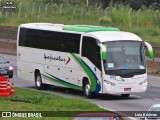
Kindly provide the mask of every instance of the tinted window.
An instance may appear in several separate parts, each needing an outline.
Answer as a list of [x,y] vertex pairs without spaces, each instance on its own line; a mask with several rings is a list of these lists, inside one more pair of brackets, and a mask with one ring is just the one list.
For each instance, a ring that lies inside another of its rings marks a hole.
[[96,65],[96,67],[100,69],[101,71],[101,59],[100,52],[100,48],[97,44],[97,43],[96,39],[89,37],[83,37],[82,48],[82,56],[84,56],[88,58],[92,63]]
[[19,46],[25,46],[26,37],[27,31],[26,29],[22,28],[20,29],[19,38]]
[[67,33],[51,31],[39,30],[31,29],[21,28],[19,38],[19,46],[23,46],[28,47],[37,48],[51,50],[66,52],[75,53],[79,53],[80,38],[80,34]]

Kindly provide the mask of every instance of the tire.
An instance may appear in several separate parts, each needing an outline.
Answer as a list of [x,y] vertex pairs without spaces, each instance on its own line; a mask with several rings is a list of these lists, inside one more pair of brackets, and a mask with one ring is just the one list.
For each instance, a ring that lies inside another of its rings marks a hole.
[[8,76],[10,77],[8,78],[13,78],[13,74]]
[[91,92],[90,87],[89,81],[86,81],[83,86],[83,90],[84,94],[87,98],[92,98],[93,96],[93,92]]
[[43,90],[44,88],[44,84],[42,82],[41,75],[38,71],[35,76],[35,85],[38,90]]
[[129,94],[121,94],[122,97],[129,97],[131,95]]

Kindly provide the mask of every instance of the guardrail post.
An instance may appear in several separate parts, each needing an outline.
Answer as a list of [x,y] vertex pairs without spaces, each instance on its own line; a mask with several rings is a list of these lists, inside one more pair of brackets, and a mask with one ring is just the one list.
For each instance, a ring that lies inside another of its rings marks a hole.
[[27,2],[25,12],[25,19],[27,16],[28,10],[28,6],[29,2]]
[[19,7],[18,17],[20,18],[21,14],[21,6],[22,2],[20,2]]
[[6,13],[5,15],[7,18],[8,14],[8,11],[6,9]]
[[0,18],[2,18],[2,9],[0,9]]
[[48,7],[49,3],[46,4],[45,13],[47,13],[48,9]]
[[91,5],[88,10],[88,15],[90,15],[91,7]]
[[74,13],[75,16],[76,13],[76,9],[77,5],[75,5],[73,13]]
[[41,9],[41,7],[42,3],[40,3],[38,13],[38,18],[39,20]]
[[14,11],[12,9],[12,16],[14,16]]
[[109,7],[108,6],[105,10],[105,14],[107,17]]
[[62,11],[63,4],[60,5],[59,13],[60,13],[61,15]]
[[52,13],[54,14],[55,13],[57,4],[56,3],[53,5],[53,9]]
[[132,27],[131,18],[131,14],[132,8],[130,9],[128,15],[129,13],[129,27],[131,28]]
[[157,17],[159,10],[157,10],[157,12],[156,10],[154,15],[155,17],[157,26],[156,24],[157,28],[158,31],[158,26],[159,28],[158,23],[158,19],[157,21],[158,18]]
[[84,10],[84,6],[82,6],[81,13],[81,18],[82,18]]
[[35,1],[32,6],[32,10],[31,14],[35,13],[34,12]]
[[99,11],[101,7],[102,6],[97,7],[99,8],[96,8],[97,18],[98,16]]
[[141,10],[140,8],[137,13],[137,29],[139,25],[139,13]]

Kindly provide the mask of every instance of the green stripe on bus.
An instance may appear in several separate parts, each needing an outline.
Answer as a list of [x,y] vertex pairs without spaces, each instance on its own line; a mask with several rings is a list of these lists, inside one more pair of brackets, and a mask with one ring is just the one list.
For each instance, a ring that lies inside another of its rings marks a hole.
[[82,90],[82,87],[70,84],[67,83],[54,78],[46,75],[42,75],[42,78],[43,76],[46,80],[47,79],[51,81],[54,81],[55,82],[63,85],[69,88],[77,89],[78,90]]
[[73,57],[79,64],[83,69],[89,78],[91,82],[91,91],[94,91],[96,88],[96,80],[94,76],[90,70],[78,57],[72,53],[71,54]]

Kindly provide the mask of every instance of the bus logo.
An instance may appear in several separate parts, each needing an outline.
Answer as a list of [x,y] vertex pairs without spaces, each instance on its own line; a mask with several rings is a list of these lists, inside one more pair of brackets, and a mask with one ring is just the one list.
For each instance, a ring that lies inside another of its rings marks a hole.
[[70,61],[71,60],[69,56],[68,59],[65,65],[67,65]]
[[44,58],[46,62],[48,59],[49,62],[53,61],[66,62],[65,65],[67,65],[70,61],[71,60],[69,56],[67,61],[65,58],[64,58],[60,56],[54,57],[51,55],[46,55],[44,52]]

